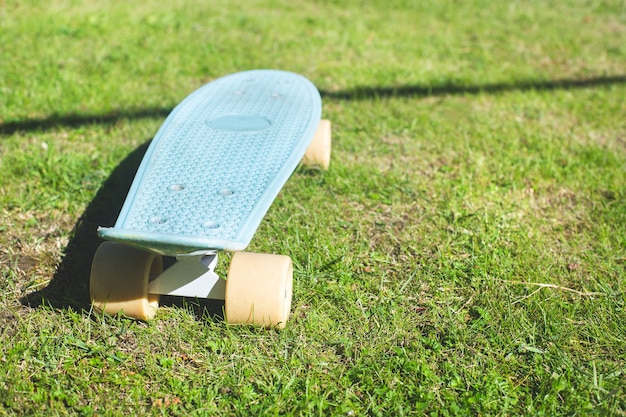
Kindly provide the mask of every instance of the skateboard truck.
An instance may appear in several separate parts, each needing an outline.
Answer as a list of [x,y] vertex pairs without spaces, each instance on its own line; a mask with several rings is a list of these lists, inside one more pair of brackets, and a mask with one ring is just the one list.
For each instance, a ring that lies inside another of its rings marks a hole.
[[206,255],[182,256],[177,256],[177,262],[149,282],[148,289],[150,294],[155,294],[186,297],[215,299],[220,300],[225,300],[225,280],[220,278],[215,272],[218,259],[217,253],[213,253]]

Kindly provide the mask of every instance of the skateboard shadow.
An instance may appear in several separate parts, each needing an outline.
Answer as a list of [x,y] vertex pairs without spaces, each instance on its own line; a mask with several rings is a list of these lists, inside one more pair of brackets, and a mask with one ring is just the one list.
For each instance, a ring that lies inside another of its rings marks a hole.
[[113,225],[122,206],[126,194],[130,187],[132,180],[150,141],[148,141],[131,152],[113,171],[98,191],[75,225],[61,262],[48,286],[23,298],[21,303],[35,307],[45,304],[60,309],[71,308],[79,310],[89,310],[90,306],[89,293],[89,280],[91,264],[95,252],[101,241],[96,232],[98,226]]
[[[194,315],[195,319],[199,321],[204,320],[209,320],[217,322],[224,322],[224,310],[225,302],[220,300],[201,299],[181,297],[165,296],[161,296],[159,303],[160,307],[173,307],[186,310],[190,312]],[[164,262],[164,266],[167,266],[167,262]]]
[[[48,286],[21,299],[22,304],[34,307],[45,305],[60,309],[72,309],[85,312],[90,311],[89,284],[91,265],[96,249],[104,241],[97,236],[97,227],[102,226],[110,226],[114,225],[136,172],[150,142],[149,140],[131,152],[113,171],[104,183],[79,219],[75,226],[61,262]],[[174,297],[162,297],[160,304],[164,306],[174,306],[192,311],[198,320],[209,318],[215,320],[223,319],[223,301],[187,299]],[[170,266],[175,259],[165,258],[164,267]]]

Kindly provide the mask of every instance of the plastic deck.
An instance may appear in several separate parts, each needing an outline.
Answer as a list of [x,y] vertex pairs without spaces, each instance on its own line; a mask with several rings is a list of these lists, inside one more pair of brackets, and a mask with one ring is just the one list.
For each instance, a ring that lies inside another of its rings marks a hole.
[[271,204],[302,158],[315,132],[321,117],[321,99],[318,91],[312,83],[300,75],[277,70],[254,70],[229,75],[211,82],[192,93],[172,111],[152,141],[141,163],[114,228],[98,228],[99,236],[107,240],[121,242],[169,256],[204,253],[220,250],[239,251],[246,248]]

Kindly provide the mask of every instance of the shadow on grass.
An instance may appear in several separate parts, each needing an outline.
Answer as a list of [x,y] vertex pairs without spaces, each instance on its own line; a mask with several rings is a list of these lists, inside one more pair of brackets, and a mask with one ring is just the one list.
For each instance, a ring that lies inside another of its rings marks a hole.
[[333,91],[321,91],[322,97],[339,100],[366,100],[375,98],[396,97],[413,97],[417,98],[424,97],[454,95],[496,94],[511,91],[545,91],[568,90],[607,86],[609,85],[626,84],[626,75],[616,75],[618,76],[595,77],[583,79],[567,79],[539,81],[520,81],[512,83],[502,83],[467,86],[450,83],[430,86],[420,85],[386,86],[375,87],[365,86],[359,86],[352,89]]
[[[597,87],[620,84],[626,84],[626,75],[592,77],[581,79],[531,80],[507,83],[476,85],[460,85],[451,82],[432,86],[424,85],[384,86],[361,86],[350,89],[334,91],[320,90],[322,98],[334,100],[347,100],[354,101],[388,97],[412,97],[416,98],[437,96],[475,94],[496,94],[511,91],[543,91],[566,90]],[[75,128],[85,125],[111,125],[122,119],[137,119],[153,117],[166,117],[170,112],[172,107],[152,107],[154,108],[121,110],[103,114],[82,114],[52,115],[48,117],[5,122],[0,124],[0,135],[10,135],[17,132],[44,130],[59,127]]]
[[197,320],[211,320],[217,322],[224,321],[224,301],[218,300],[200,299],[166,296],[161,296],[160,302],[160,306],[167,307],[173,307],[186,310],[192,313]]
[[149,143],[145,143],[132,152],[117,166],[98,191],[95,196],[79,219],[75,226],[61,262],[49,285],[45,288],[27,296],[22,302],[31,306],[36,306],[44,304],[57,308],[89,309],[89,278],[92,259],[98,246],[101,242],[96,232],[98,226],[113,225],[120,210],[135,173]]
[[[75,226],[61,262],[49,285],[41,290],[31,294],[21,300],[23,304],[35,307],[45,304],[54,308],[65,309],[70,308],[80,311],[90,311],[89,280],[92,260],[96,250],[102,241],[97,235],[97,226],[110,226],[114,225],[136,172],[149,144],[147,141],[128,155],[114,170],[96,194]],[[191,312],[199,319],[208,318],[218,321],[223,315],[223,301],[186,299],[171,297],[162,297],[160,305],[184,308]],[[171,265],[173,259],[165,259],[165,266]]]
[[82,114],[74,113],[63,115],[54,114],[44,118],[37,118],[6,122],[0,124],[0,134],[5,135],[10,135],[17,132],[25,132],[51,129],[57,127],[75,128],[86,125],[101,125],[103,126],[112,125],[123,119],[128,119],[132,120],[146,118],[165,118],[171,111],[173,107],[152,107],[154,108],[121,110],[102,114]]

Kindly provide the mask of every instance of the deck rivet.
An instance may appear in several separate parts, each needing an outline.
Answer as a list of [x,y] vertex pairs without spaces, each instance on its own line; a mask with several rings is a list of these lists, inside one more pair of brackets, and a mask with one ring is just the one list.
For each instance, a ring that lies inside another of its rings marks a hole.
[[157,225],[165,224],[167,222],[167,218],[160,216],[152,216],[148,221],[150,224]]
[[174,192],[181,191],[185,189],[185,186],[182,184],[173,184],[168,187],[168,190]]
[[201,224],[204,229],[210,230],[214,230],[219,229],[220,226],[219,223],[212,221],[207,221]]

